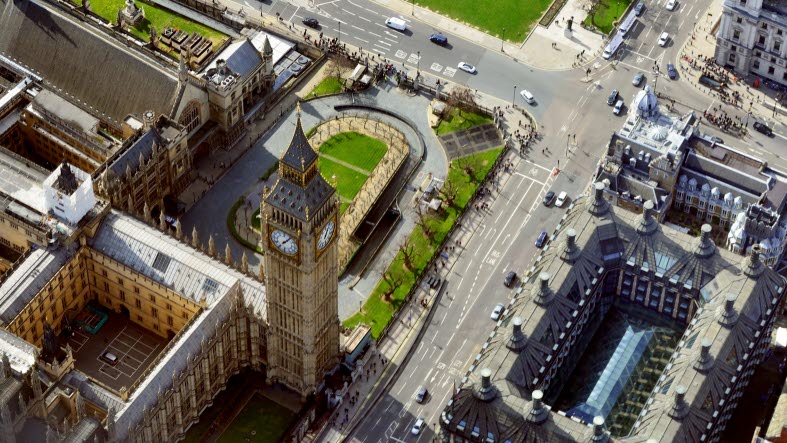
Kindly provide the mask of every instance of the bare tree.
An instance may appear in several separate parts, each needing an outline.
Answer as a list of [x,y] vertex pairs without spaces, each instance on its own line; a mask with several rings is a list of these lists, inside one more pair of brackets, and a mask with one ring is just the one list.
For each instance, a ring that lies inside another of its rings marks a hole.
[[475,95],[470,89],[462,87],[455,87],[448,96],[447,100],[447,104],[452,107],[456,107],[461,110],[469,112],[474,112],[478,110],[478,106],[476,102]]
[[458,188],[453,181],[447,180],[439,189],[439,194],[443,199],[448,206],[454,206],[458,193]]
[[405,237],[399,245],[399,252],[401,252],[403,259],[404,265],[409,271],[413,271],[415,266],[414,262],[418,255],[414,243],[410,237]]
[[414,221],[417,226],[420,227],[423,233],[430,241],[434,239],[434,233],[428,222],[431,218],[431,216],[427,215],[423,209],[420,203],[416,205],[415,212],[416,216]]
[[579,0],[578,3],[581,8],[586,11],[589,12],[593,10],[599,2],[599,0]]
[[397,289],[403,285],[403,278],[401,274],[393,271],[389,268],[381,272],[381,276],[382,280],[386,283],[386,287],[383,294],[383,297],[386,302],[390,302],[392,295]]
[[475,174],[475,167],[470,155],[465,157],[460,157],[455,160],[457,166],[467,175],[471,182],[478,183]]

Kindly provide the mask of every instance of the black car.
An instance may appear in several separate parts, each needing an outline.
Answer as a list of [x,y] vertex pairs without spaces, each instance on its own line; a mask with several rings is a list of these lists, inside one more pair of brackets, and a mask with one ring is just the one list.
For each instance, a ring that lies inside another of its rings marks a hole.
[[755,130],[769,137],[770,137],[774,134],[773,133],[772,129],[763,124],[759,122],[754,122],[753,126]]
[[615,104],[617,100],[619,94],[618,90],[614,89],[610,94],[607,101],[607,104],[611,106]]
[[515,281],[517,276],[515,272],[514,271],[510,271],[507,275],[504,280],[504,284],[506,287],[510,287]]
[[317,28],[319,27],[319,23],[317,19],[309,17],[302,19],[303,24],[312,28]]
[[547,206],[551,205],[553,201],[554,201],[556,196],[555,192],[551,191],[548,191],[544,197],[543,199],[543,203],[546,207]]
[[671,63],[670,62],[667,66],[668,74],[669,78],[673,80],[675,80],[677,76],[677,72],[673,64]]
[[543,231],[542,231],[535,242],[535,246],[538,248],[542,248],[545,244],[547,240],[548,236],[547,232]]
[[439,45],[444,46],[448,43],[447,37],[443,35],[438,33],[430,35],[429,39],[430,41]]
[[639,3],[635,6],[634,11],[636,16],[640,16],[642,13],[644,9],[644,3]]

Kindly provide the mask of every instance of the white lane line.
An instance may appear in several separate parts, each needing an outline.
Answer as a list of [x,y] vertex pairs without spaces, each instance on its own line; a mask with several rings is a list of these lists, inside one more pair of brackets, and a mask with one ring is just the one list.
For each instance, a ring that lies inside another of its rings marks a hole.
[[[513,209],[509,217],[497,237],[492,243],[492,245],[496,245],[500,237],[507,227],[513,217],[516,213],[518,208],[519,208],[532,187],[534,185],[531,183],[527,191],[523,195],[519,202]],[[487,257],[492,250],[492,248],[488,248],[487,252],[482,261],[482,262],[486,262]]]
[[395,39],[394,39],[387,37],[383,37],[384,39],[389,41],[393,43],[397,43],[399,42]]
[[352,25],[350,26],[361,31],[365,32],[366,31],[362,28],[358,27],[354,25]]
[[349,0],[347,0],[348,2],[348,3],[361,9],[363,8],[362,6],[355,3]]
[[353,16],[356,16],[356,14],[345,9],[342,9],[342,11]]
[[383,51],[387,52],[388,50],[388,48],[383,47],[376,44],[372,45],[377,47],[379,51]]
[[375,11],[368,8],[362,8],[364,9],[371,13],[372,13],[376,15],[380,15],[379,13]]
[[358,18],[359,18],[366,21],[370,23],[372,23],[372,21],[371,20],[366,18],[362,16],[358,16]]
[[333,0],[322,3],[314,5],[318,8],[325,5],[333,4],[339,1],[340,0]]
[[388,46],[387,50],[388,48],[389,50],[392,45],[390,43],[380,40],[378,42],[384,45],[387,45]]
[[358,37],[355,37],[355,39],[365,43],[368,44],[369,42],[369,41],[362,39]]
[[374,33],[370,31],[366,31],[370,34],[376,37],[381,38],[382,38],[382,36],[378,34]]

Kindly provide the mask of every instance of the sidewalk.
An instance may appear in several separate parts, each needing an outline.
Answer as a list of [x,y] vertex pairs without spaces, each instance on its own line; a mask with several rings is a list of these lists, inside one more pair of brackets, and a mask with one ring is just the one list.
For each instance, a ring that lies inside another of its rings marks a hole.
[[[700,56],[711,60],[715,57],[716,37],[713,32],[717,27],[723,10],[721,2],[713,2],[706,12],[703,19],[697,23],[691,35],[686,41],[680,51],[678,62],[681,74],[697,90],[718,100],[722,100],[722,94],[699,83],[700,76],[705,63],[700,60]],[[751,112],[752,116],[772,127],[777,122],[783,124],[787,123],[787,112],[781,104],[774,110],[776,92],[763,85],[758,89],[751,87],[756,76],[750,75],[739,77],[737,73],[727,71],[728,75],[733,81],[729,82],[725,90],[729,96],[737,92],[740,98],[737,103],[726,100],[725,104],[736,107],[743,112]],[[695,62],[693,67],[690,62]]]
[[[434,28],[449,32],[492,51],[504,54],[524,64],[538,69],[551,71],[572,69],[577,61],[576,55],[585,49],[585,57],[583,61],[589,61],[602,51],[604,39],[601,35],[582,28],[580,24],[588,14],[581,6],[581,0],[569,0],[551,24],[547,27],[540,26],[537,21],[530,35],[521,43],[502,42],[500,38],[486,33],[468,24],[462,23],[420,6],[416,5],[413,12],[413,4],[404,0],[370,0],[396,12],[409,20],[418,20]],[[565,20],[574,17],[572,32],[567,32]],[[553,48],[551,43],[556,43],[557,47]]]
[[[346,398],[333,412],[322,428],[316,430],[305,440],[332,443],[339,442],[354,431],[364,418],[360,411],[368,412],[386,393],[390,385],[395,382],[408,362],[411,349],[420,339],[431,316],[434,306],[439,303],[443,289],[432,295],[421,287],[416,293],[411,302],[401,310],[379,347],[370,349],[363,358],[365,370],[349,387]],[[461,245],[466,245],[483,221],[487,213],[480,210],[468,210],[461,220],[461,225],[446,242],[448,259],[442,261],[440,266],[436,264],[431,274],[445,281],[464,249]],[[493,190],[506,182],[522,158],[513,151],[508,149],[501,164],[513,163],[512,167],[507,171],[501,166],[495,176],[484,185]],[[426,299],[427,307],[422,307],[419,303],[421,299]],[[492,199],[498,195],[497,191],[492,191]]]

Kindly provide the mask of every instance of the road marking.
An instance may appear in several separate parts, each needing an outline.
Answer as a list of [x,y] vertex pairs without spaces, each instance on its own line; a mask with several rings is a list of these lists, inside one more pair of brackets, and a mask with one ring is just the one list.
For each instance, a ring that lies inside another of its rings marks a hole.
[[408,58],[407,61],[407,62],[412,64],[414,63],[418,63],[421,57],[416,53],[411,53]]
[[457,69],[455,68],[448,67],[444,69],[443,75],[450,77],[454,77],[454,76],[457,71]]
[[[492,243],[494,246],[498,241],[503,232],[506,228],[517,211],[516,211],[521,205],[524,199],[527,195],[533,184],[531,183],[527,191],[523,195],[519,202],[514,208],[511,212],[511,214],[502,228],[501,233],[497,237]],[[483,262],[486,262],[487,257],[492,250],[489,250],[483,260]]]
[[322,3],[314,5],[318,8],[325,5],[333,4],[339,1],[340,0],[333,0]]
[[430,69],[437,72],[441,72],[443,68],[443,66],[438,63],[432,63],[432,66],[431,64]]
[[348,3],[359,8],[360,9],[364,8],[360,5],[353,2],[349,0],[348,1]]
[[382,38],[382,36],[378,34],[374,33],[370,31],[366,31],[370,34],[376,37],[381,38]]
[[372,23],[372,21],[371,20],[366,18],[362,16],[358,16],[358,18],[359,18],[366,21],[370,23]]
[[[398,44],[398,41],[395,39],[394,39],[387,37],[383,37],[383,39],[390,41],[390,42]],[[387,32],[386,33],[387,35]]]
[[393,55],[397,58],[404,59],[406,58],[408,54],[404,51],[400,50],[396,50],[398,51]]
[[[523,174],[519,172],[515,172],[514,174],[519,175],[529,180],[537,183],[542,185],[542,187],[545,183],[534,179]],[[536,175],[532,173],[532,169],[530,174],[534,175]],[[546,168],[541,167],[544,169]]]
[[362,28],[358,27],[354,25],[352,25],[350,26],[361,31],[365,32],[366,31]]
[[386,45],[389,47],[386,49],[391,49],[391,44],[388,43],[381,40],[377,41],[382,44]]
[[380,15],[379,13],[368,8],[362,8],[376,15]]
[[353,16],[356,16],[356,14],[346,9],[342,9],[342,11]]

